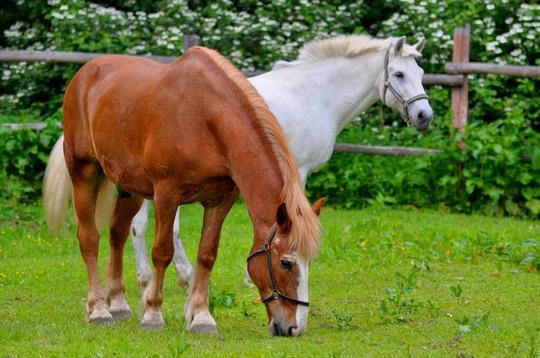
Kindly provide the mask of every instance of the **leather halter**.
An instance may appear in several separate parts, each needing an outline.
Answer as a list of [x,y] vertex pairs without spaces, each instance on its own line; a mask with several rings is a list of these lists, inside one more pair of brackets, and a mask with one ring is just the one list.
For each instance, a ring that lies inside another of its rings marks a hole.
[[402,97],[392,85],[389,78],[388,69],[391,45],[386,52],[384,62],[384,85],[383,89],[382,102],[387,106],[386,99],[386,93],[388,88],[404,108],[403,109],[405,116],[405,121],[409,127],[412,123],[409,113],[408,108],[410,104],[416,101],[423,99],[429,100],[428,94],[424,93],[420,94],[406,100]]
[[264,245],[254,251],[247,256],[247,261],[248,261],[255,256],[262,253],[265,253],[267,264],[272,285],[272,291],[270,295],[265,298],[262,298],[262,302],[265,303],[280,298],[280,297],[284,299],[302,306],[309,306],[309,302],[302,301],[291,297],[284,294],[277,286],[275,277],[272,265],[270,244],[275,236],[278,228],[278,224],[274,224],[269,235],[265,241]]

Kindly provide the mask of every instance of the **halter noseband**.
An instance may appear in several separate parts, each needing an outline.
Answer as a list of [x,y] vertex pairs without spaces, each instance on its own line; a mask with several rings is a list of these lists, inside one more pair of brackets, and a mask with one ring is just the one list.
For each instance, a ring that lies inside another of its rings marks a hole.
[[386,52],[384,62],[384,85],[383,90],[382,101],[386,106],[386,92],[388,88],[400,103],[403,107],[404,112],[405,116],[405,121],[409,127],[412,123],[410,118],[408,108],[410,104],[416,101],[423,99],[430,99],[426,93],[420,94],[406,100],[402,97],[392,85],[389,78],[388,69],[391,45]]
[[271,254],[270,245],[276,233],[278,228],[277,224],[274,224],[268,237],[265,242],[265,244],[248,255],[247,260],[248,261],[255,256],[262,253],[265,253],[267,264],[272,285],[272,291],[270,295],[262,299],[262,302],[265,303],[280,298],[280,297],[284,299],[302,306],[309,306],[309,302],[301,301],[286,295],[280,290],[277,287],[276,281],[272,266]]

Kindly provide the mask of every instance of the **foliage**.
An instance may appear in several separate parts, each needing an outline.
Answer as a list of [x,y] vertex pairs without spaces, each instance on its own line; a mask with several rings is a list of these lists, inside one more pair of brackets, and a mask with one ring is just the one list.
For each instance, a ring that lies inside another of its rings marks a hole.
[[[464,212],[480,212],[493,215],[507,215],[539,217],[540,210],[540,134],[529,126],[520,102],[516,101],[504,118],[488,123],[475,122],[470,125],[464,138],[458,135],[451,139],[448,126],[439,123],[427,134],[419,134],[408,127],[397,133],[392,126],[368,127],[356,126],[348,128],[340,137],[340,141],[376,144],[417,146],[444,149],[444,154],[417,157],[388,157],[365,155],[337,154],[318,172],[311,176],[307,188],[312,197],[327,196],[329,203],[348,208],[373,204],[388,205],[394,204],[421,207],[447,207]],[[464,150],[459,149],[457,143],[461,140],[466,141]]]
[[47,119],[47,126],[43,131],[25,130],[12,131],[0,128],[0,165],[0,197],[14,201],[22,202],[32,200],[41,192],[41,184],[50,149],[56,140],[60,131],[56,126],[60,114]]
[[381,317],[385,322],[394,321],[397,323],[403,323],[411,320],[411,316],[423,305],[412,298],[408,297],[408,294],[410,294],[416,286],[417,276],[416,270],[412,270],[407,274],[403,274],[399,272],[395,275],[396,287],[386,287],[386,298],[380,301],[380,309]]
[[[268,69],[277,59],[292,59],[303,44],[312,38],[340,33],[349,33],[361,31],[362,27],[358,20],[363,14],[362,2],[343,4],[339,1],[279,1],[268,3],[246,0],[238,2],[224,1],[189,1],[185,0],[161,1],[146,7],[145,11],[136,11],[135,2],[128,1],[122,2],[124,10],[84,0],[49,0],[34,18],[16,22],[4,31],[6,46],[18,49],[79,51],[113,53],[148,54],[178,56],[183,51],[183,34],[195,32],[201,37],[201,44],[220,50],[238,66],[244,69]],[[0,103],[20,109],[53,99],[57,105],[65,84],[74,75],[73,67],[18,64],[1,65],[3,82],[0,88],[5,93],[0,96]],[[49,91],[47,98],[40,98],[36,92]],[[18,74],[24,74],[23,80]],[[27,6],[23,1],[21,7]]]
[[[269,3],[255,0],[230,1],[180,0],[169,1],[51,0],[45,2],[6,0],[0,13],[0,46],[15,49],[55,50],[167,55],[176,56],[182,52],[184,34],[195,32],[200,36],[202,44],[218,49],[243,69],[267,69],[278,59],[291,60],[306,41],[335,34],[368,32],[381,37],[407,35],[411,41],[422,35],[428,39],[420,65],[428,72],[444,72],[443,64],[451,59],[453,28],[471,23],[471,61],[539,65],[540,6],[515,0],[486,0],[471,2],[425,0],[413,1],[406,0],[377,2],[280,0]],[[449,90],[436,86],[428,89],[436,123],[425,135],[404,127],[398,116],[379,104],[364,114],[340,136],[340,140],[364,144],[423,146],[444,149],[443,155],[416,158],[386,158],[336,154],[330,163],[308,180],[308,189],[312,196],[326,196],[332,204],[349,208],[376,204],[450,208],[457,211],[537,217],[540,213],[540,149],[538,133],[540,126],[540,102],[533,98],[540,90],[539,79],[519,79],[496,76],[470,76],[469,126],[466,131],[465,150],[456,150],[457,137],[450,140]],[[12,115],[39,120],[57,115],[65,86],[78,67],[73,65],[33,63],[0,64],[0,106],[3,116]],[[23,151],[30,143],[26,142],[4,149],[10,156],[3,158],[0,179],[11,181],[0,190],[0,196],[37,197],[44,159],[52,144],[51,138],[40,140],[36,163],[28,165]],[[24,141],[57,133],[53,129],[39,134],[1,134]],[[22,185],[14,184],[18,174],[24,179]],[[523,155],[532,157],[532,163],[522,162]]]

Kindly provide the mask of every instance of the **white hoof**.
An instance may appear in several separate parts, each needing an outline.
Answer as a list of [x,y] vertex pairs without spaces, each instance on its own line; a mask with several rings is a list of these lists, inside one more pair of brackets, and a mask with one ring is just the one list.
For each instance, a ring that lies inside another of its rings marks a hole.
[[250,278],[248,274],[245,274],[243,280],[244,285],[248,288],[252,289],[255,288],[255,285],[252,283]]
[[131,318],[131,310],[124,297],[121,298],[117,299],[111,301],[111,303],[109,307],[109,311],[115,321],[126,320],[127,320]]
[[180,268],[176,265],[177,281],[178,286],[183,287],[189,287],[193,275],[193,271],[191,267],[187,268]]
[[191,322],[187,328],[191,332],[202,334],[218,334],[217,325],[210,313],[206,311],[207,312],[201,312],[196,314]]
[[138,286],[142,289],[145,289],[150,281],[151,281],[152,276],[151,272],[137,272],[137,282]]
[[113,322],[113,317],[109,311],[106,309],[102,308],[100,309],[96,309],[94,310],[88,314],[87,319],[89,323],[98,324],[109,324]]
[[164,321],[161,312],[154,310],[147,310],[144,315],[140,323],[140,327],[143,329],[148,330],[160,330],[164,328]]

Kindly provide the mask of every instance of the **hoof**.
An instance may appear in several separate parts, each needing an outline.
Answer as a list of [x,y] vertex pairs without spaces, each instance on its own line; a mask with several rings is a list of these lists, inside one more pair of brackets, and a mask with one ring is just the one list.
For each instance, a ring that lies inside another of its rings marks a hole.
[[112,301],[110,306],[109,311],[115,321],[127,320],[131,318],[131,310],[124,298],[120,299],[122,300]]
[[190,288],[191,277],[191,275],[187,277],[178,275],[177,278],[177,285],[180,287]]
[[216,326],[209,324],[198,324],[194,325],[192,324],[189,330],[190,331],[194,333],[201,334],[218,334],[218,331]]
[[140,323],[140,327],[145,330],[162,330],[164,327],[164,321],[160,312],[159,312],[153,311],[155,312],[146,312],[143,317],[143,318]]
[[131,317],[131,311],[128,306],[128,308],[127,309],[111,310],[110,309],[110,313],[112,316],[114,321],[116,321],[129,320]]
[[186,264],[179,264],[175,262],[175,268],[177,279],[177,285],[180,287],[185,287],[189,288],[190,284],[193,274],[193,270],[189,262]]
[[250,280],[249,278],[244,278],[243,282],[245,287],[250,288],[248,289],[252,289],[256,287]]
[[110,312],[104,309],[100,309],[102,310],[94,310],[87,318],[89,323],[96,324],[109,324],[113,322],[113,317]]
[[207,312],[203,312],[196,314],[188,329],[188,330],[195,333],[206,334],[218,334],[217,325],[215,321],[211,315]]
[[247,268],[244,272],[243,278],[243,282],[246,287],[251,289],[255,288],[255,286],[252,282],[249,274],[247,270]]
[[147,286],[151,279],[151,274],[137,274],[137,283],[140,288],[144,290]]
[[164,327],[164,323],[162,320],[161,322],[157,321],[150,321],[142,320],[140,324],[141,329],[149,331],[158,331],[163,329]]

